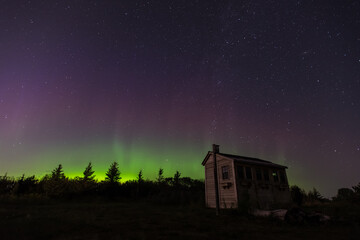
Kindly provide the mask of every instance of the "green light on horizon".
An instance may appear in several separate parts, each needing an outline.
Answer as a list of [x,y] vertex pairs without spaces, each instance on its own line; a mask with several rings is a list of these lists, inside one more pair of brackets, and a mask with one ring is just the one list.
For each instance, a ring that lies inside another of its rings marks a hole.
[[201,164],[204,153],[200,151],[188,150],[184,152],[184,148],[179,149],[177,146],[168,146],[165,148],[159,144],[155,144],[148,146],[141,143],[134,143],[130,149],[124,149],[126,145],[115,139],[111,144],[98,143],[86,144],[58,145],[44,146],[43,149],[29,156],[22,156],[22,164],[13,165],[9,165],[7,171],[11,176],[20,176],[24,173],[27,175],[34,175],[41,177],[49,173],[60,164],[62,164],[65,175],[71,178],[81,176],[88,163],[92,162],[95,178],[101,181],[105,179],[105,174],[112,162],[116,161],[119,163],[119,167],[121,174],[121,182],[136,179],[138,172],[142,169],[145,179],[153,180],[156,178],[159,168],[163,168],[165,177],[169,177],[174,175],[176,171],[180,171],[184,176],[200,179],[204,179],[204,170]]

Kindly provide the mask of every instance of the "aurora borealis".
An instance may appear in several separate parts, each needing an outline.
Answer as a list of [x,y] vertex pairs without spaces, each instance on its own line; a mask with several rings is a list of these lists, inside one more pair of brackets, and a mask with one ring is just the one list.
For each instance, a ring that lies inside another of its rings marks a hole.
[[166,177],[178,170],[185,176],[204,179],[204,171],[201,163],[212,143],[218,143],[222,152],[261,158],[288,166],[289,182],[308,189],[315,187],[326,196],[333,196],[338,188],[352,186],[360,182],[360,4],[356,1],[263,1],[259,0],[229,1],[111,1],[90,0],[68,1],[29,1],[11,0],[1,2],[0,13],[0,175],[18,176],[22,174],[42,176],[61,163],[67,176],[80,175],[90,160],[93,164],[95,173],[100,180],[112,161],[118,161],[123,180],[134,178],[139,170],[143,169],[144,177],[153,179],[160,167],[164,168]]

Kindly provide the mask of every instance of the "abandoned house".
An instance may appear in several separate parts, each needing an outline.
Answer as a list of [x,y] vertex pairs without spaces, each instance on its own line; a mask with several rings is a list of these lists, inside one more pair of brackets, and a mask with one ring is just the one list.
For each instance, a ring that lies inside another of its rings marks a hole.
[[[202,163],[205,168],[205,196],[206,206],[212,208],[216,208],[216,195],[218,195],[218,203],[220,208],[236,208],[240,206],[249,206],[262,209],[268,209],[287,206],[290,201],[290,195],[286,172],[287,167],[267,161],[255,158],[219,153],[219,145],[213,145],[213,151],[208,152]],[[214,168],[214,153],[215,152],[216,166],[217,172]],[[218,188],[215,187],[215,174],[217,174],[217,182]]]

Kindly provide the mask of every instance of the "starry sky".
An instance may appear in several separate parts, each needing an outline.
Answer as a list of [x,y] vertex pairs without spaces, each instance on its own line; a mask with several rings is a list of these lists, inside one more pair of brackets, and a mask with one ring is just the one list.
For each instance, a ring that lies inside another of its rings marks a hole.
[[0,13],[0,175],[19,176],[23,173],[42,176],[61,163],[67,176],[81,175],[88,162],[92,162],[98,178],[102,179],[111,162],[118,161],[123,180],[134,178],[141,168],[146,178],[153,179],[160,167],[164,168],[166,176],[172,176],[177,169],[185,176],[204,179],[204,170],[201,163],[212,143],[218,143],[222,152],[261,158],[288,166],[289,184],[296,184],[308,190],[315,186],[324,196],[334,196],[338,188],[356,185],[360,179],[360,2],[333,0],[266,0],[216,1],[212,0],[146,1],[110,1],[90,0],[36,1],[6,0],[1,2]]

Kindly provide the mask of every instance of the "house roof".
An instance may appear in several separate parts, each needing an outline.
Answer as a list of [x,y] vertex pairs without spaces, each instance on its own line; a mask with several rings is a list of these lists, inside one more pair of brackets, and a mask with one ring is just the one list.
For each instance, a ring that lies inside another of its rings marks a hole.
[[[237,162],[240,162],[253,165],[259,165],[272,167],[279,168],[288,168],[285,166],[281,165],[264,160],[256,158],[244,156],[235,155],[222,153],[218,153],[216,154],[233,160]],[[209,151],[204,159],[202,163],[202,165],[205,165],[207,160],[211,156],[212,152],[210,151]]]

